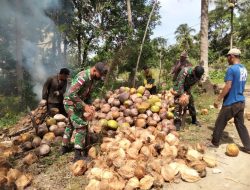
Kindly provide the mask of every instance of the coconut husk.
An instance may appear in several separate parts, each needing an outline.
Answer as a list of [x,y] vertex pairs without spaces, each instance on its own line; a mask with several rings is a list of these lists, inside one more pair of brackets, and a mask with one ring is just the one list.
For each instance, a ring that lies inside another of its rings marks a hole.
[[154,182],[154,178],[152,176],[148,175],[145,176],[145,177],[140,180],[140,189],[145,190],[151,189],[151,187],[152,187]]
[[22,174],[19,170],[15,169],[13,169],[11,168],[8,172],[7,174],[8,184],[12,184],[11,183],[16,181],[21,175]]
[[88,152],[88,156],[93,159],[95,159],[97,156],[97,149],[95,147],[91,147]]
[[99,181],[95,179],[91,179],[88,184],[85,188],[85,190],[100,190],[100,181]]
[[46,125],[47,124],[42,123],[44,124],[39,125],[37,133],[38,136],[42,138],[48,131],[48,129]]
[[217,165],[216,158],[214,156],[210,155],[204,155],[203,158],[204,162],[208,165],[206,166],[212,168],[215,167]]
[[194,161],[201,160],[202,159],[202,155],[197,151],[193,149],[189,149],[187,152],[186,157],[189,161]]
[[198,172],[199,172],[199,173],[204,171],[206,168],[206,163],[202,161],[197,160],[199,161],[194,161],[190,163],[189,162],[189,167],[193,168],[194,169]]
[[31,174],[22,174],[16,181],[15,183],[18,189],[18,190],[22,190],[26,187],[31,183],[32,179],[33,178]]
[[149,158],[149,157],[153,157],[152,156],[151,152],[148,146],[143,146],[140,151],[140,153]]
[[165,165],[161,167],[161,174],[165,181],[170,182],[172,182],[174,180],[176,172],[168,165]]
[[37,156],[33,153],[30,153],[23,158],[23,163],[27,165],[30,165],[34,163],[38,160]]
[[25,151],[31,150],[33,147],[32,148],[32,143],[28,141],[24,143],[21,145],[22,150]]
[[131,143],[130,141],[124,138],[123,139],[119,141],[119,147],[123,149],[124,150],[126,150],[130,147]]
[[154,171],[152,171],[149,173],[153,176],[154,180],[153,186],[157,188],[161,188],[164,184],[164,178],[158,173]]
[[125,187],[125,190],[131,190],[138,189],[140,185],[140,181],[135,177],[131,178],[130,178],[127,183]]
[[150,159],[147,163],[147,167],[155,171],[159,174],[161,173],[162,162],[160,158],[155,158],[157,159]]
[[87,169],[87,163],[83,160],[79,160],[73,164],[70,168],[73,175],[75,176],[79,176],[84,174]]
[[181,175],[181,177],[184,181],[189,182],[195,182],[200,180],[201,179],[197,171],[193,169],[186,167],[186,168],[180,171]]
[[165,141],[168,142],[169,145],[176,145],[176,147],[179,143],[179,140],[176,136],[171,133],[170,133],[166,136]]
[[135,168],[131,167],[126,161],[126,164],[118,169],[117,171],[120,176],[125,179],[129,179],[135,176],[134,175]]
[[64,122],[58,122],[57,125],[59,128],[65,128],[66,127],[66,123]]

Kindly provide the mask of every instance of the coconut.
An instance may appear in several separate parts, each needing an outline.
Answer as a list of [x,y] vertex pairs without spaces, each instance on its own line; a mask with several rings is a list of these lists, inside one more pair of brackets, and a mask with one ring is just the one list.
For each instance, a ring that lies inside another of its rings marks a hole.
[[139,165],[135,168],[134,175],[135,177],[140,180],[141,179],[146,175],[146,171],[145,168]]
[[135,168],[128,166],[126,162],[126,165],[123,166],[117,170],[118,174],[125,179],[129,179],[133,177],[134,177],[134,172]]
[[30,133],[23,133],[25,134],[21,134],[20,137],[19,141],[22,143],[24,142],[31,141],[33,137]]
[[169,120],[174,118],[174,114],[170,111],[168,111],[167,114],[167,119],[169,119]]
[[160,107],[156,105],[152,105],[154,106],[151,106],[150,110],[155,113],[158,112],[159,112],[160,108]]
[[147,125],[152,126],[156,126],[157,124],[158,123],[154,120],[153,119],[152,117],[148,117],[147,121]]
[[161,188],[161,190],[164,184],[164,179],[159,173],[152,171],[149,173],[153,176],[154,180],[153,186],[157,188]]
[[97,156],[97,151],[95,147],[91,147],[88,152],[88,156],[93,159],[95,159]]
[[66,123],[64,122],[58,122],[57,125],[59,128],[65,128],[66,127]]
[[139,150],[135,148],[130,148],[126,151],[128,156],[128,157],[132,159],[137,159],[138,154]]
[[40,124],[42,125],[39,125],[37,134],[39,137],[43,137],[48,131],[48,129],[46,125],[44,124]]
[[152,176],[148,175],[145,176],[145,177],[140,180],[140,189],[145,190],[151,189],[152,186],[154,182],[154,178]]
[[201,109],[201,113],[200,111],[201,115],[208,115],[208,109]]
[[55,136],[63,136],[65,129],[66,128],[62,128],[60,127],[54,131]]
[[126,100],[124,103],[124,104],[127,108],[133,105],[133,102],[130,100]]
[[104,104],[101,108],[101,112],[106,113],[108,113],[110,111],[111,107],[109,104]]
[[15,183],[18,189],[23,189],[29,185],[31,183],[32,179],[32,175],[30,174],[24,174],[22,175],[17,179]]
[[161,174],[165,181],[170,182],[172,182],[174,180],[176,172],[168,165],[163,165],[165,166],[161,167]]
[[119,95],[119,100],[122,104],[123,103],[127,100],[128,100],[128,99],[130,95],[128,92],[124,92]]
[[112,117],[113,119],[117,119],[120,115],[119,111],[113,111],[112,113]]
[[129,123],[131,126],[134,122],[133,119],[130,117],[125,117],[125,122]]
[[57,121],[65,121],[66,117],[62,114],[56,114],[56,116],[55,114],[53,118]]
[[199,161],[194,161],[189,164],[190,167],[194,169],[198,172],[204,172],[202,171],[206,170],[206,163],[202,161],[197,160]]
[[91,179],[88,184],[85,188],[85,190],[99,190],[100,188],[100,181],[99,181],[95,179]]
[[53,142],[55,138],[55,134],[53,132],[49,132],[47,133],[43,136],[43,140],[49,142],[49,143]]
[[6,178],[8,171],[8,169],[4,167],[1,167],[0,170],[0,187],[6,183],[7,183],[7,176]]
[[201,143],[197,143],[196,146],[196,150],[199,152],[204,154],[205,152],[205,148],[204,144]]
[[49,127],[49,131],[54,132],[57,128],[58,130],[58,126],[56,125],[52,125]]
[[113,165],[117,168],[119,168],[123,166],[124,164],[125,166],[126,161],[122,158],[117,157],[117,159],[116,157],[113,161]]
[[179,144],[179,140],[176,136],[171,133],[169,133],[166,137],[165,139],[167,143],[168,141],[169,145],[178,145]]
[[50,150],[50,146],[46,144],[42,144],[39,148],[38,146],[38,154],[41,156],[47,156],[45,155],[49,154]]
[[51,117],[50,117],[46,119],[46,125],[48,126],[55,125],[57,123],[56,119],[55,119]]
[[119,107],[121,103],[120,102],[118,99],[114,99],[113,104],[111,105],[118,107]]
[[131,116],[134,117],[138,115],[138,110],[136,108],[132,108],[134,109],[131,109]]
[[33,164],[34,163],[38,160],[37,156],[33,153],[30,153],[23,158],[23,163],[29,165]]
[[114,100],[114,97],[110,97],[107,102],[108,102],[108,104],[112,105]]
[[216,166],[217,164],[215,157],[211,155],[205,155],[204,154],[203,159],[207,165],[208,167],[212,168]]
[[123,139],[119,141],[119,147],[123,149],[124,150],[126,150],[130,147],[131,143],[128,139],[123,138]]
[[136,119],[135,123],[135,127],[142,128],[144,128],[146,126],[146,122],[145,119]]
[[125,190],[129,190],[138,189],[140,185],[140,183],[138,179],[139,178],[134,177],[132,178],[130,178],[127,183],[125,187]]
[[180,173],[181,173],[181,177],[184,181],[191,182],[195,182],[200,180],[200,177],[197,171],[193,169],[186,167],[186,168],[181,170]]
[[79,160],[73,164],[70,169],[71,169],[72,174],[75,176],[79,176],[84,174],[87,169],[87,163],[83,160]]
[[157,124],[161,119],[157,113],[154,113],[152,117],[155,122],[156,120]]
[[150,110],[147,110],[146,113],[148,117],[151,117],[153,114],[154,113]]
[[21,175],[22,174],[19,170],[15,169],[12,169],[12,168],[8,171],[7,176],[8,182],[9,184],[16,181]]
[[100,113],[102,112],[96,114],[98,115],[96,117],[100,119],[105,119],[106,118],[106,114],[104,113]]
[[148,146],[143,146],[140,151],[140,153],[144,155],[148,158],[152,156],[151,152]]
[[25,151],[31,150],[33,147],[32,148],[32,143],[28,141],[24,143],[21,145],[22,150]]
[[114,120],[109,120],[107,124],[109,128],[113,129],[117,129],[118,127],[118,123]]
[[233,143],[232,144],[228,144],[226,148],[226,154],[229,156],[235,157],[238,156],[239,152],[239,149],[237,145]]
[[125,109],[124,112],[124,116],[126,117],[131,115],[131,110],[129,109]]
[[194,161],[201,160],[202,159],[202,155],[197,151],[193,149],[189,149],[186,155],[186,158],[190,161]]

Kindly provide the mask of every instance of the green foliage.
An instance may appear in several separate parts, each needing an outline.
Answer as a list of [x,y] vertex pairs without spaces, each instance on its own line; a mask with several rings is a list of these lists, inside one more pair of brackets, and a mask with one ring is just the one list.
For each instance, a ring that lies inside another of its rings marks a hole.
[[212,83],[215,84],[220,84],[224,83],[225,70],[211,70],[213,71],[209,71],[209,75]]
[[19,108],[20,108],[20,97],[10,96],[0,96],[0,111],[1,109],[0,116],[0,127],[6,127],[15,124],[18,120],[23,114]]

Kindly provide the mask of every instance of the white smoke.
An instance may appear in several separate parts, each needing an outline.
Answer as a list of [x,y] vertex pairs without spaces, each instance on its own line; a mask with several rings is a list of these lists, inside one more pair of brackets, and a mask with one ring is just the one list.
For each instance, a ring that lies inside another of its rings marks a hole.
[[[2,19],[10,19],[9,21],[13,23],[15,22],[15,18],[17,18],[18,24],[20,31],[22,54],[23,59],[22,63],[24,68],[29,72],[35,85],[33,91],[37,94],[37,98],[41,99],[42,88],[43,84],[50,75],[58,73],[58,72],[61,67],[66,67],[62,64],[66,62],[64,61],[59,62],[58,60],[63,60],[63,56],[59,55],[53,55],[49,50],[52,46],[52,41],[55,36],[56,30],[55,24],[53,22],[49,17],[45,15],[45,10],[52,8],[60,8],[59,1],[57,0],[1,0],[0,5],[0,15]],[[10,36],[12,37],[11,41],[15,42],[15,30],[12,30]],[[13,49],[9,51],[11,51],[16,58],[15,53]]]

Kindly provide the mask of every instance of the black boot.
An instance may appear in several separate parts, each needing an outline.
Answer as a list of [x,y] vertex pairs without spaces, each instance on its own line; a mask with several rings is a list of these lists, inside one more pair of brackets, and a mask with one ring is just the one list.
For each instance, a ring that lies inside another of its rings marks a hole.
[[82,151],[81,149],[75,149],[75,153],[73,162],[75,162],[82,159],[82,153],[81,155]]
[[61,155],[63,155],[69,152],[70,152],[70,148],[67,146],[62,146],[60,152]]
[[192,124],[197,125],[195,126],[201,127],[201,125],[199,121],[198,122],[196,116],[192,116]]
[[176,131],[180,131],[181,125],[181,120],[179,119],[175,119],[174,122],[174,126],[176,127]]

